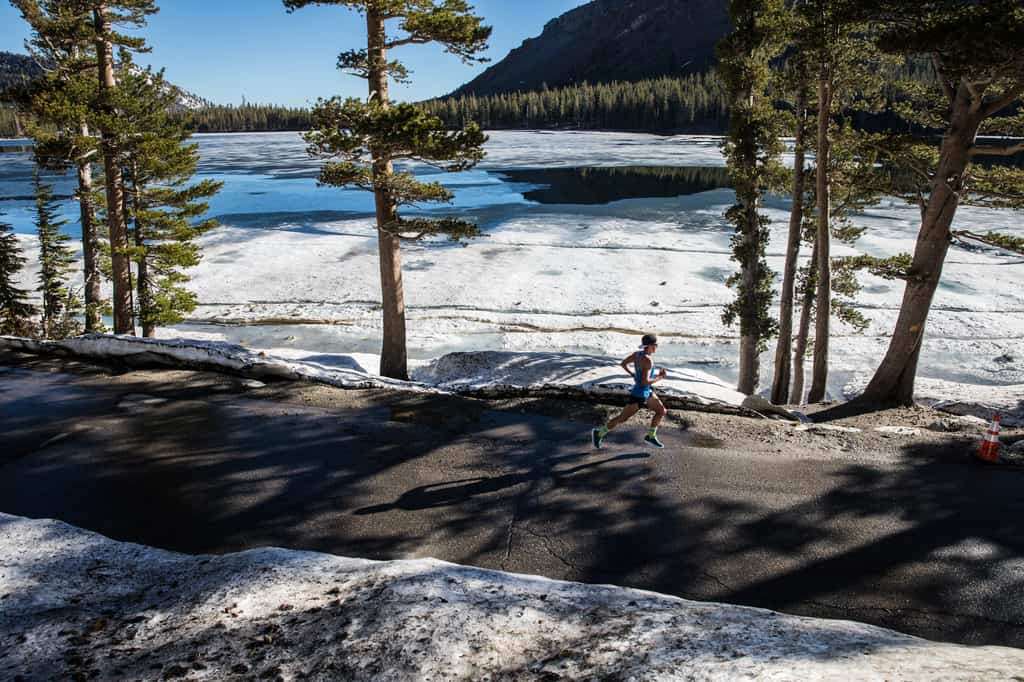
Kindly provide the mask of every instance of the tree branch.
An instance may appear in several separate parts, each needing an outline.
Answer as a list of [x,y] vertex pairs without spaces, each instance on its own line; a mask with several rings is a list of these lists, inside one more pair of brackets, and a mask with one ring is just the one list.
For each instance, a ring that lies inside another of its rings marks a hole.
[[1024,93],[1024,80],[1017,82],[1005,92],[1003,96],[997,99],[992,102],[982,110],[985,119],[1010,105]]
[[1002,235],[997,235],[990,233],[986,235],[982,235],[966,230],[951,231],[951,237],[962,242],[969,240],[975,241],[986,245],[992,247],[1019,254],[1024,256],[1024,240],[1005,237],[1001,239]]
[[386,43],[386,47],[388,50],[405,45],[412,44],[425,44],[431,42],[431,40],[427,38],[419,36],[409,36],[409,37],[392,41]]
[[978,155],[991,156],[1011,156],[1018,153],[1024,152],[1024,142],[1020,142],[1013,145],[1003,147],[991,146],[987,145],[983,146],[973,145],[968,154],[973,157]]

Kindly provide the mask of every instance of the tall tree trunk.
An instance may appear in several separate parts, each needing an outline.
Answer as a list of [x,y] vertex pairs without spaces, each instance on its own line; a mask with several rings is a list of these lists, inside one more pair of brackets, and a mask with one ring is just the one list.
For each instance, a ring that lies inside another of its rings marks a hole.
[[816,244],[812,251],[808,283],[803,295],[799,325],[793,353],[793,368],[792,391],[789,401],[791,405],[799,405],[803,403],[804,384],[804,366],[809,336],[811,318],[816,291],[815,281],[817,264],[817,249]]
[[805,186],[804,166],[805,160],[804,126],[806,107],[806,88],[802,84],[797,91],[795,112],[797,123],[794,152],[795,156],[793,187],[793,196],[780,305],[779,333],[775,356],[775,370],[771,394],[771,401],[776,404],[785,404],[788,398],[791,378],[791,369],[792,335],[795,281],[800,248]]
[[817,197],[817,284],[815,338],[812,383],[808,398],[808,403],[816,403],[824,399],[827,387],[831,309],[831,270],[830,253],[831,189],[830,179],[831,167],[831,154],[829,128],[833,90],[831,67],[823,64],[818,84],[818,110],[816,191]]
[[[123,206],[123,181],[114,136],[109,130],[101,129],[101,135],[106,181],[107,211],[112,264],[113,310],[114,333],[135,335],[131,296],[130,262],[127,252],[129,244]],[[99,4],[94,11],[94,21],[97,38],[98,71],[101,90],[107,107],[116,85],[113,61],[113,50],[110,38],[111,28],[106,4]]]
[[[383,334],[380,372],[382,376],[404,380],[408,379],[404,298],[399,237],[386,229],[396,224],[398,219],[397,204],[391,192],[378,187],[374,192],[377,222],[382,294]],[[388,92],[385,21],[383,15],[373,9],[368,9],[366,14],[368,39],[369,83],[369,96],[385,108],[389,106]],[[374,179],[390,176],[393,172],[392,160],[384,151],[372,149]]]
[[[97,261],[98,233],[92,194],[92,170],[89,158],[78,158],[77,163],[78,197],[80,209],[82,232],[84,269],[85,329],[87,333],[99,331],[103,325],[100,312],[101,302],[101,277]],[[84,139],[90,135],[88,124],[83,122],[80,126],[80,133]]]
[[[759,330],[761,322],[755,294],[759,276],[760,267],[758,233],[760,225],[756,190],[752,190],[747,196],[737,196],[738,201],[744,205],[744,223],[741,238],[744,244],[744,258],[741,264],[740,344],[739,353],[739,376],[737,390],[746,395],[755,394],[759,381]],[[743,142],[744,154],[744,163],[747,169],[753,170],[757,164],[756,147],[752,129],[748,124]],[[754,95],[748,91],[745,96],[752,108]]]
[[924,214],[898,320],[887,352],[861,399],[881,404],[913,405],[914,385],[921,346],[930,309],[941,275],[950,240],[950,229],[965,183],[971,150],[983,118],[967,86],[961,83],[954,97],[951,120],[941,145],[939,165]]
[[143,332],[143,336],[147,338],[155,337],[156,327],[152,320],[152,295],[151,284],[148,272],[148,254],[145,241],[146,237],[144,224],[139,217],[139,194],[137,165],[133,159],[131,171],[131,186],[132,212],[134,227],[134,240],[137,251],[137,280],[136,285],[139,319]]

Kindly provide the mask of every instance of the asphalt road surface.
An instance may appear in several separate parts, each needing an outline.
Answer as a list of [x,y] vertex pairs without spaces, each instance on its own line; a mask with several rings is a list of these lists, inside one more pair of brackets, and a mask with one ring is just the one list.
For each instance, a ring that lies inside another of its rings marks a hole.
[[789,452],[767,456],[721,447],[701,447],[700,439],[681,429],[662,429],[663,451],[643,447],[641,426],[613,433],[599,452],[589,447],[587,423],[456,398],[403,396],[327,408],[287,400],[288,386],[276,389],[274,398],[254,397],[239,386],[194,378],[154,384],[31,369],[0,365],[0,511],[25,516],[55,518],[123,540],[191,553],[221,553],[261,546],[281,546],[377,559],[424,557],[561,579],[632,586],[690,598],[760,606],[790,613],[859,620],[939,640],[1024,646],[1024,473],[931,456],[925,448],[889,462],[863,463],[835,454],[811,459]]

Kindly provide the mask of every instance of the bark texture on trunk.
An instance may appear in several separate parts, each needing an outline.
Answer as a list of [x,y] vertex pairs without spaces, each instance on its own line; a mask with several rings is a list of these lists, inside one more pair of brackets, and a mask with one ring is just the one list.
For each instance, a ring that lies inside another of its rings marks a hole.
[[[130,262],[127,254],[128,244],[127,228],[123,209],[124,197],[123,180],[116,147],[116,141],[108,130],[101,130],[101,135],[105,172],[109,237],[111,250],[113,298],[112,303],[115,334],[135,334],[132,308]],[[98,72],[101,89],[109,96],[116,85],[113,62],[113,50],[110,38],[111,28],[106,6],[101,4],[94,11],[94,20],[97,39]]]
[[[404,380],[408,379],[405,311],[401,263],[400,240],[398,236],[383,229],[398,220],[397,204],[390,191],[378,188],[375,192],[375,207],[378,226],[378,239],[382,293],[383,333],[380,372],[383,376]],[[376,10],[368,9],[366,15],[367,25],[369,72],[368,84],[370,98],[378,101],[381,106],[386,108],[389,104],[388,97],[385,20]],[[394,172],[391,159],[385,154],[372,150],[374,179],[389,176]]]
[[775,404],[784,404],[788,401],[791,379],[791,360],[795,281],[800,247],[805,185],[804,170],[805,159],[804,138],[804,120],[806,108],[806,90],[802,87],[797,91],[796,106],[797,127],[794,150],[795,155],[792,205],[780,303],[779,333],[775,356],[775,371],[770,399]]
[[829,130],[832,99],[831,73],[828,66],[824,66],[818,84],[818,109],[816,190],[817,196],[817,285],[814,352],[811,389],[808,395],[808,403],[816,403],[824,399],[827,387],[831,309],[831,273],[830,250],[831,191],[830,178],[831,152]]
[[746,395],[751,395],[756,392],[759,381],[759,341],[758,328],[760,323],[754,294],[760,274],[760,262],[757,247],[757,231],[759,227],[757,203],[746,206],[746,234],[742,237],[746,243],[746,262],[742,263],[742,285],[746,294],[743,303],[743,314],[746,319],[741,319],[741,326],[738,391]]
[[[759,226],[758,205],[756,196],[738,197],[739,201],[744,203],[744,221],[742,238],[745,256],[740,264],[741,268],[740,333],[738,391],[746,395],[755,394],[759,381],[759,328],[760,322],[754,293],[758,282],[760,267],[757,238]],[[744,145],[744,163],[748,169],[753,169],[757,162],[753,132],[748,128]],[[752,109],[753,103],[753,94],[748,91],[745,95]]]
[[912,406],[917,366],[926,324],[935,292],[938,286],[950,241],[950,228],[964,188],[971,150],[983,118],[976,100],[966,85],[961,83],[953,99],[951,120],[941,145],[939,165],[924,214],[898,319],[888,350],[862,397],[866,402]]
[[[101,277],[97,260],[98,232],[92,200],[92,171],[89,159],[79,159],[76,164],[77,168],[78,196],[82,232],[84,271],[85,331],[90,333],[98,331],[103,324],[100,313],[101,299]],[[81,123],[80,132],[83,138],[89,136],[90,132],[87,123]]]
[[146,233],[144,224],[139,220],[139,210],[140,200],[137,182],[138,175],[136,166],[133,161],[131,172],[131,202],[134,225],[134,240],[138,253],[136,262],[137,272],[137,279],[136,286],[140,324],[144,337],[153,339],[156,335],[156,328],[151,319],[151,305],[152,297],[151,284],[148,272],[148,255],[146,251]]
[[815,290],[813,283],[816,271],[817,255],[817,246],[812,249],[810,264],[811,271],[809,276],[811,282],[804,292],[801,308],[801,313],[798,330],[793,353],[793,367],[792,390],[789,401],[793,406],[803,404],[804,382],[804,365],[810,330],[811,314],[814,306]]

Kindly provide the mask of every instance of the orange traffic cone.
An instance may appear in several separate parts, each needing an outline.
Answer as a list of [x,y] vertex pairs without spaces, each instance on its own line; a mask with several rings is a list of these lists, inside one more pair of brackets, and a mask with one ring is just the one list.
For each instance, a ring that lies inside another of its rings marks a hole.
[[980,460],[990,463],[1000,463],[999,453],[1000,443],[999,439],[1000,425],[1000,415],[996,413],[987,433],[982,442],[976,456]]

